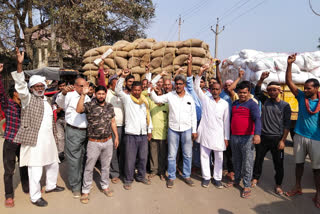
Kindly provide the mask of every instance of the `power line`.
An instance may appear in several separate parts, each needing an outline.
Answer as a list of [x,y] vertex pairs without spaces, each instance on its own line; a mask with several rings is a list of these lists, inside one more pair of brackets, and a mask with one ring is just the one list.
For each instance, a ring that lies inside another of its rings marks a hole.
[[184,16],[189,13],[191,12],[196,8],[200,6],[201,6],[201,4],[205,1],[207,0],[203,0],[198,2],[188,9],[186,9],[186,10],[181,12],[180,14],[183,16]]
[[211,0],[204,0],[199,6],[194,8],[193,10],[188,13],[186,13],[182,16],[187,18],[184,19],[187,20],[191,18],[192,17],[198,13],[196,12],[199,12],[205,5],[206,7],[206,4]]
[[172,34],[173,29],[174,31],[174,27],[177,22],[177,18],[173,23],[169,29],[170,29],[166,38],[167,38],[168,41],[170,39],[168,38],[172,38],[170,37]]
[[225,25],[225,26],[230,25],[239,18],[243,16],[252,11],[261,5],[268,0],[264,0],[262,1],[253,7],[248,10],[247,10],[243,13],[241,13],[241,14],[237,16],[229,22],[226,24]]
[[315,15],[320,16],[320,13],[316,12],[313,8],[311,1],[312,0],[309,0],[309,6],[312,11]]
[[226,14],[220,17],[220,21],[224,18],[230,15],[230,13],[231,15],[233,11],[235,11],[245,5],[250,1],[252,0],[246,0],[246,1],[239,5],[239,6],[232,9],[227,13],[224,13]]

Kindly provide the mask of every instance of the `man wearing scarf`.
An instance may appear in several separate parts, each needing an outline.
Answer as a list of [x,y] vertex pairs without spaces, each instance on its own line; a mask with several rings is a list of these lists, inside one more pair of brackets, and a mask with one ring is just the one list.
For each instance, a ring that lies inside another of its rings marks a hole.
[[303,175],[305,158],[309,155],[313,171],[316,190],[316,193],[312,200],[317,208],[320,208],[320,127],[319,123],[320,121],[319,117],[320,105],[319,81],[316,79],[308,79],[304,85],[304,91],[299,90],[292,80],[292,64],[296,59],[296,54],[289,56],[287,62],[288,64],[286,74],[286,83],[298,101],[299,107],[298,119],[294,131],[295,131],[295,135],[293,139],[294,143],[294,153],[296,165],[295,176],[296,174],[296,183],[293,189],[285,194],[288,196],[302,195],[301,179]]
[[29,190],[31,201],[34,205],[42,207],[47,206],[48,203],[41,197],[41,189],[40,180],[42,176],[43,166],[46,170],[46,193],[63,191],[64,188],[56,185],[59,171],[59,162],[58,153],[56,145],[56,127],[54,122],[53,111],[47,99],[44,94],[46,88],[45,77],[34,75],[30,78],[28,85],[25,81],[25,77],[22,71],[22,64],[24,57],[24,53],[20,54],[18,47],[17,49],[18,67],[16,72],[11,73],[15,83],[15,88],[18,93],[21,100],[22,110],[20,127],[14,139],[14,143],[21,143],[20,156],[20,167],[24,166],[28,166],[29,184]]
[[[150,141],[152,136],[152,122],[150,118],[149,106],[146,97],[142,95],[142,86],[141,82],[134,81],[131,88],[131,93],[127,94],[124,92],[122,87],[125,79],[131,72],[128,70],[124,70],[121,77],[118,81],[115,88],[116,95],[120,97],[125,107],[124,111],[125,113],[125,152],[124,183],[124,188],[130,191],[132,182],[133,182],[135,167],[137,168],[138,172],[136,176],[136,181],[141,182],[146,185],[150,185],[152,183],[145,177],[146,173],[146,167],[148,156],[148,141]],[[138,162],[136,163],[136,158]]]

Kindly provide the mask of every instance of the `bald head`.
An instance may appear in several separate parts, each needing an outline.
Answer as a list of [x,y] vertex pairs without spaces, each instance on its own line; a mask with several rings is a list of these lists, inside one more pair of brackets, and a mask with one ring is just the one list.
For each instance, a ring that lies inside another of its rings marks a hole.
[[74,87],[75,85],[75,89],[80,95],[82,92],[83,87],[87,85],[88,84],[86,80],[83,78],[78,78],[75,80],[75,84]]

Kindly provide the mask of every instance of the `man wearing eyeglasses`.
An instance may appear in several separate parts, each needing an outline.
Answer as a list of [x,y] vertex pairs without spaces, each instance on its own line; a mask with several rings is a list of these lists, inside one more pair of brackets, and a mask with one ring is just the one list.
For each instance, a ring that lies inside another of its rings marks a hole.
[[195,105],[194,101],[191,95],[185,91],[186,81],[185,76],[181,75],[177,75],[174,79],[176,90],[160,96],[158,96],[153,90],[151,94],[151,99],[156,103],[168,103],[169,107],[169,118],[168,141],[168,174],[167,187],[172,189],[176,175],[176,159],[177,153],[179,146],[181,140],[181,144],[183,153],[183,177],[185,182],[190,186],[194,186],[194,184],[190,177],[191,173],[192,155],[192,141],[198,137],[196,132],[197,126],[197,121]]
[[[84,86],[89,86],[86,80],[82,78],[76,78],[74,86],[68,86],[64,87],[61,93],[57,95],[56,103],[64,109],[65,109],[66,128],[65,132],[66,136],[65,149],[65,156],[67,161],[68,169],[68,181],[72,191],[74,199],[79,199],[81,196],[81,191],[83,172],[83,165],[86,146],[87,140],[87,120],[85,114],[80,114],[76,112],[76,107],[82,93]],[[84,103],[92,101],[86,94],[85,98]]]

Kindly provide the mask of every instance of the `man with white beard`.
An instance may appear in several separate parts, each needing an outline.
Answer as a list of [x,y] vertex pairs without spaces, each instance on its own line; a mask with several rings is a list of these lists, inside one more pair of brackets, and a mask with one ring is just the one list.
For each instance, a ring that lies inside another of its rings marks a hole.
[[17,71],[11,73],[15,83],[15,89],[19,94],[21,101],[22,109],[21,120],[21,124],[17,134],[14,139],[14,142],[21,143],[20,156],[20,167],[24,166],[28,166],[29,180],[29,190],[31,201],[34,205],[41,207],[47,206],[48,203],[41,196],[41,189],[40,180],[42,176],[43,166],[46,170],[46,193],[63,191],[64,187],[57,186],[56,184],[59,171],[59,162],[58,153],[56,145],[56,127],[54,122],[53,111],[47,99],[44,95],[45,89],[46,88],[45,77],[35,75],[31,77],[28,85],[25,81],[25,77],[22,71],[22,63],[24,59],[24,53],[21,54],[18,48],[16,48],[17,56]]

